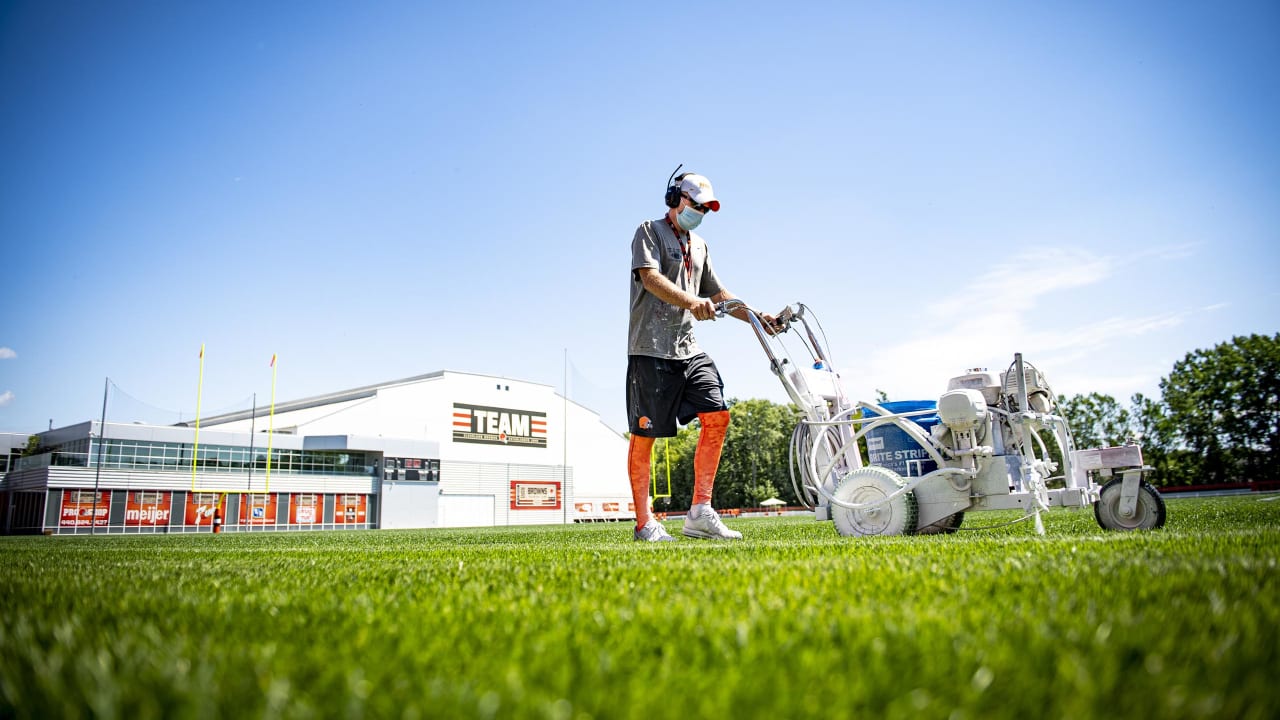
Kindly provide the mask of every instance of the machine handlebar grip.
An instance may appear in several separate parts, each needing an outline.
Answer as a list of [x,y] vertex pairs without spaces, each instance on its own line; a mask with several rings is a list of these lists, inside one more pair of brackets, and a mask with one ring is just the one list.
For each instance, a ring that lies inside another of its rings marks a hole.
[[717,316],[721,317],[743,307],[749,311],[751,310],[744,301],[736,298],[715,303],[715,309]]
[[772,333],[784,332],[789,329],[791,321],[800,315],[791,310],[790,306],[785,307],[774,319],[773,323],[765,323],[762,314],[748,306],[744,301],[735,298],[719,302],[714,305],[717,317],[721,317],[739,309],[744,309],[758,318],[762,325],[767,325]]

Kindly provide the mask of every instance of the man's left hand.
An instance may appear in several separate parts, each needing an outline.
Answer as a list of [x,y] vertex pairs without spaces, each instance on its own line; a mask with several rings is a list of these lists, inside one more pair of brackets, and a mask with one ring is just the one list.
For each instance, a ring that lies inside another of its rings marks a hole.
[[778,326],[775,316],[765,313],[761,313],[760,317],[767,333],[772,337],[782,330],[782,328]]

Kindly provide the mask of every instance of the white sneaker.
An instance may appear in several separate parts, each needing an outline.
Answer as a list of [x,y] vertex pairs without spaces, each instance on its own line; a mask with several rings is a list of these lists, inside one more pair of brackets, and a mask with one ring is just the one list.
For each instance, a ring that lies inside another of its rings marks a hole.
[[709,504],[701,504],[692,506],[684,522],[682,534],[688,537],[704,539],[733,540],[739,540],[743,537],[741,533],[727,528],[721,520],[718,514]]
[[633,536],[635,541],[654,542],[674,542],[678,539],[669,534],[661,523],[655,518],[651,518],[646,525],[642,528],[635,530]]

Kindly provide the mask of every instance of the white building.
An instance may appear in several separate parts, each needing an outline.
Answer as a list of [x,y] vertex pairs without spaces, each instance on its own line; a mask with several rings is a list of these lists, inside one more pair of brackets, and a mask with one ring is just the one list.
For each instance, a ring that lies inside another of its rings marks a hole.
[[276,404],[273,416],[266,407],[201,419],[200,425],[158,426],[87,422],[38,434],[42,453],[13,461],[0,486],[1,525],[6,532],[210,532],[216,514],[224,531],[365,528],[416,528],[536,524],[635,519],[625,467],[626,439],[602,422],[598,414],[559,395],[551,386],[477,374],[441,372]]

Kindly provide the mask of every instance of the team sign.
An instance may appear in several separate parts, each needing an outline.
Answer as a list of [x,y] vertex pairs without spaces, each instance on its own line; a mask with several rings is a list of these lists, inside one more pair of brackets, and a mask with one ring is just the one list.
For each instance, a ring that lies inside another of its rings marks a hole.
[[547,442],[546,413],[470,405],[455,403],[453,407],[453,441],[460,442],[546,448]]

